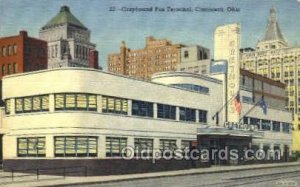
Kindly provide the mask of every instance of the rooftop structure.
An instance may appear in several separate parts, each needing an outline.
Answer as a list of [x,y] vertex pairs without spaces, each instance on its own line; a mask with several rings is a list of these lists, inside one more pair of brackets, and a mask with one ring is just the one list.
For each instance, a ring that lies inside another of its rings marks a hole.
[[62,6],[58,14],[49,21],[40,30],[39,34],[41,39],[48,41],[48,68],[71,67],[87,67],[91,68],[100,69],[98,59],[98,52],[96,49],[96,45],[90,41],[90,30],[79,21],[71,12],[69,6]]

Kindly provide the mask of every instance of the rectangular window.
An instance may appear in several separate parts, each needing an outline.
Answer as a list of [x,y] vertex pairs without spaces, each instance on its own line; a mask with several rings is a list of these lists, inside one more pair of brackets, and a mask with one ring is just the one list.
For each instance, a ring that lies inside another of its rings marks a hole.
[[23,98],[24,107],[23,105],[23,107],[24,111],[22,111],[26,113],[27,112],[31,112],[32,108],[32,98],[30,97],[27,97]]
[[128,111],[128,103],[127,99],[120,98],[114,97],[102,96],[102,111],[106,113],[110,113],[123,114],[127,115]]
[[11,100],[10,99],[6,99],[5,102],[5,114],[10,114],[10,110],[11,104],[10,106]]
[[2,65],[2,75],[3,77],[6,73],[6,70],[5,65]]
[[75,110],[76,106],[76,95],[74,94],[66,94],[65,97],[65,109],[68,110]]
[[272,125],[273,127],[273,131],[275,131],[279,132],[280,130],[280,122],[276,121],[273,121]]
[[2,56],[6,56],[6,47],[2,47]]
[[41,111],[49,111],[49,96],[47,95],[42,95],[44,96],[40,96],[41,102]]
[[18,157],[44,157],[46,156],[45,151],[46,147],[45,142],[45,137],[28,137],[24,138],[17,138],[17,151]]
[[260,120],[256,118],[250,118],[250,125],[254,125],[257,126],[257,129],[260,129]]
[[66,95],[62,94],[55,94],[55,110],[63,110],[64,108],[64,103],[65,101],[64,96]]
[[139,156],[143,155],[144,156],[152,156],[153,154],[153,139],[136,138],[134,140],[135,151],[135,155],[137,156],[136,154],[140,155]]
[[16,113],[23,113],[23,98],[16,98],[15,101],[15,109]]
[[83,94],[77,94],[76,98],[77,104],[77,108],[80,110],[87,110],[88,104],[87,99],[87,95]]
[[191,121],[195,122],[196,120],[196,119],[195,116],[196,118],[195,112],[196,110],[194,109],[182,107],[180,107],[180,120],[183,121]]
[[149,117],[153,117],[153,103],[147,102],[142,101],[132,100],[132,115],[141,116]]
[[10,44],[8,47],[8,56],[11,56],[12,54],[12,46]]
[[92,94],[88,94],[88,110],[91,111],[97,111],[97,96]]
[[125,114],[129,113],[128,112],[128,101],[126,100],[122,100],[122,112]]
[[11,64],[8,64],[7,72],[8,76],[11,72]]
[[176,106],[167,105],[161,104],[157,104],[157,116],[158,118],[171,119],[175,120],[176,118]]
[[[177,149],[176,140],[162,139],[160,139],[160,150],[162,154],[165,151],[169,151],[169,153],[175,151]],[[167,155],[168,155],[168,153],[164,153]]]
[[108,112],[114,112],[115,106],[114,98],[108,98],[107,105],[108,103]]
[[83,136],[63,136],[59,137],[55,137],[55,156],[58,157],[96,157],[97,155],[97,137]]
[[283,132],[288,133],[290,132],[290,126],[291,124],[283,122],[282,124],[282,128]]
[[71,110],[90,111],[96,111],[97,109],[97,100],[96,95],[92,94],[85,94],[79,93],[75,94],[71,94],[67,93],[69,94],[55,94],[55,110]]
[[207,123],[207,111],[203,110],[199,110],[199,122],[202,123]]
[[111,137],[106,137],[106,157],[121,157],[122,155],[122,149],[126,147],[127,145],[127,138]]
[[39,96],[33,96],[20,98],[16,98],[15,101],[15,105],[16,113],[23,113],[36,112],[49,111],[49,95],[41,95]]
[[242,99],[243,103],[252,103],[253,99],[252,97],[244,96],[242,96]]
[[195,91],[201,93],[205,93],[205,94],[209,93],[209,88],[207,87],[202,86],[198,85],[188,84],[170,84],[173,86],[189,90]]
[[34,97],[33,98],[33,102],[32,103],[33,107],[33,111],[37,111],[41,109],[41,101],[40,97],[36,96]]
[[184,57],[187,58],[189,57],[189,52],[188,51],[184,51]]
[[13,48],[14,55],[18,54],[17,53],[17,45],[14,45]]
[[271,124],[269,120],[262,120],[262,130],[271,130]]

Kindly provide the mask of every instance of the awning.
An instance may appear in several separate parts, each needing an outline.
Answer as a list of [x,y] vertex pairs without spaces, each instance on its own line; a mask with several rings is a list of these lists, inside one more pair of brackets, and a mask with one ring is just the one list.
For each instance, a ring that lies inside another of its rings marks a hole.
[[258,131],[243,130],[235,129],[221,128],[217,128],[213,127],[213,128],[208,127],[206,128],[198,128],[197,131],[197,135],[218,135],[231,136],[250,137],[259,138],[263,138],[264,136],[264,132]]

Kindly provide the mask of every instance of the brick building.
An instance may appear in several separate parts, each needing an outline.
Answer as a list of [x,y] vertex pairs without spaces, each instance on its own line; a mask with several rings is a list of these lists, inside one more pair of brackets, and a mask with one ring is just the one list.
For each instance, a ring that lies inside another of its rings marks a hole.
[[121,44],[120,49],[120,53],[116,54],[112,54],[108,55],[108,71],[141,79],[148,80],[150,79],[152,74],[159,72],[166,71],[176,71],[177,66],[180,62],[180,58],[181,48],[184,45],[178,44],[173,44],[169,41],[165,39],[156,39],[151,36],[146,38],[146,44],[145,48],[141,49],[133,50],[127,48],[124,41]]
[[1,81],[3,76],[11,74],[18,73],[33,71],[37,70],[46,69],[47,67],[47,42],[39,39],[28,37],[27,32],[25,31],[20,31],[19,35],[0,38],[0,46],[1,50],[0,61],[1,68],[0,79]]
[[[2,76],[18,73],[33,71],[38,70],[47,69],[47,42],[39,39],[33,38],[28,36],[26,31],[20,31],[19,35],[13,36],[9,36],[0,38],[0,94],[0,98],[2,98]],[[1,100],[0,105],[3,104]]]

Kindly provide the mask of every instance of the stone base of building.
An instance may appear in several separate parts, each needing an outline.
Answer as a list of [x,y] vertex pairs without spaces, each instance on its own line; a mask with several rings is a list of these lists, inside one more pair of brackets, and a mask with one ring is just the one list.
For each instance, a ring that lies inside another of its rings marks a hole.
[[210,167],[209,163],[201,163],[200,161],[180,160],[162,160],[164,159],[156,160],[154,164],[151,160],[134,160],[112,159],[7,159],[3,161],[3,170],[8,172],[15,171],[13,172],[35,173],[37,172],[42,175],[45,174],[51,175],[84,176],[110,175],[129,174],[140,173],[155,172],[164,171],[181,170],[195,168],[206,167]]

